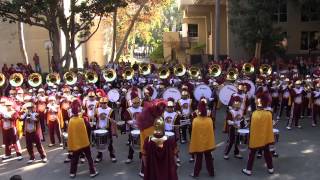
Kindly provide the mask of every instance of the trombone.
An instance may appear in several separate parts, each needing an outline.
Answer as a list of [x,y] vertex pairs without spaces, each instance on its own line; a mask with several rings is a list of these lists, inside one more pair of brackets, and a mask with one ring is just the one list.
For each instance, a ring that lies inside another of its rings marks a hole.
[[52,86],[56,84],[59,84],[61,81],[60,75],[57,73],[51,73],[47,75],[46,78],[46,83],[49,85],[47,86]]
[[41,85],[42,83],[42,76],[38,73],[33,73],[29,75],[28,78],[28,83],[31,87],[35,88]]
[[123,73],[122,72],[122,77],[126,80],[131,80],[132,79],[134,75],[134,71],[131,67],[127,67],[127,69],[126,67]]
[[237,69],[235,68],[230,68],[227,73],[227,75],[226,79],[229,81],[234,81],[238,79],[239,74]]
[[252,63],[247,63],[243,64],[242,68],[242,72],[243,74],[248,76],[253,74],[255,70],[255,69]]
[[221,75],[222,71],[222,69],[220,65],[218,64],[213,64],[213,65],[209,67],[209,72],[211,76],[215,77],[219,77]]
[[6,82],[6,78],[4,74],[2,73],[0,73],[0,87],[3,87],[4,86]]
[[86,82],[94,84],[98,81],[98,76],[96,72],[92,70],[88,70],[85,74],[85,78]]
[[261,75],[267,76],[271,75],[272,71],[272,67],[270,65],[266,64],[262,64],[259,68],[259,71]]
[[67,85],[72,85],[76,84],[77,80],[77,76],[74,72],[70,71],[69,71],[65,73],[63,77],[65,82],[66,82]]
[[149,64],[143,63],[140,67],[139,65],[139,70],[140,74],[144,75],[142,76],[146,76],[150,74],[151,74],[151,65]]
[[117,77],[116,71],[113,69],[109,68],[104,70],[103,71],[103,78],[104,78],[106,82],[113,82]]
[[18,87],[22,85],[24,80],[23,77],[24,76],[20,73],[15,73],[11,75],[9,79],[9,81],[10,85],[14,87]]
[[162,67],[160,69],[159,67],[158,74],[159,78],[162,79],[168,79],[170,75],[170,70],[168,68]]
[[186,67],[182,64],[178,64],[178,65],[174,67],[174,75],[178,77],[182,77],[183,76],[186,74]]
[[194,79],[198,79],[200,75],[200,69],[197,67],[193,66],[189,68],[188,73],[190,77]]

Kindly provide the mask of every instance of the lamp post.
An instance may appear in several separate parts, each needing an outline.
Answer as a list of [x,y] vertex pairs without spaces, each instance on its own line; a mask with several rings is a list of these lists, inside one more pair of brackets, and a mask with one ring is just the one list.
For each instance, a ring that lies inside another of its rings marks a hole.
[[51,73],[51,69],[50,56],[50,50],[52,47],[52,42],[49,40],[48,40],[44,42],[44,47],[47,51],[48,61],[48,67],[49,73]]

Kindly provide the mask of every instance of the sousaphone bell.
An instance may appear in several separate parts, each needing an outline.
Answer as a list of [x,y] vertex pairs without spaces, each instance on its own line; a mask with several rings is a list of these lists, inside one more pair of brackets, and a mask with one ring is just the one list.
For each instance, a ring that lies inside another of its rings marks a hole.
[[60,75],[57,73],[51,73],[47,75],[46,78],[46,83],[49,85],[47,86],[52,86],[58,84],[60,84],[61,80]]
[[218,64],[213,64],[213,65],[209,67],[209,72],[211,76],[215,77],[219,77],[221,75],[222,71],[222,69],[220,65]]
[[174,75],[178,77],[182,77],[183,76],[186,74],[186,67],[182,64],[178,64],[178,65],[174,67]]
[[126,80],[131,80],[132,79],[134,75],[134,71],[131,67],[127,67],[127,69],[126,67],[123,73],[122,72],[122,77]]
[[160,69],[159,67],[158,74],[159,78],[162,79],[168,79],[170,75],[170,70],[168,68],[162,67]]
[[10,85],[14,87],[18,87],[22,85],[24,80],[23,77],[24,76],[20,73],[15,73],[11,75],[9,79],[9,81]]
[[96,72],[92,70],[88,70],[85,74],[86,83],[87,82],[91,84],[95,84],[98,80],[98,76]]
[[42,83],[42,76],[38,73],[33,73],[29,75],[28,78],[28,83],[31,87],[35,88],[41,85]]
[[6,82],[6,78],[4,74],[2,73],[0,73],[0,87],[3,87],[4,86]]
[[77,76],[74,72],[70,71],[69,71],[65,73],[63,77],[64,77],[64,80],[67,85],[72,85],[76,84],[77,80]]
[[149,64],[144,63],[140,66],[139,67],[139,71],[141,75],[146,76],[150,74],[151,74],[151,65]]
[[113,82],[117,77],[116,71],[114,69],[110,68],[103,70],[103,78],[104,78],[106,82]]

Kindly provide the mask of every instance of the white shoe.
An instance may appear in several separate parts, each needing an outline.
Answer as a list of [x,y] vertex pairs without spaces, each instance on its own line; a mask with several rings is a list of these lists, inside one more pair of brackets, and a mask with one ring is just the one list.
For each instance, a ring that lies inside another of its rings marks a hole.
[[115,158],[111,158],[111,160],[113,163],[117,162],[117,159]]
[[242,172],[247,175],[250,176],[252,175],[252,172],[251,171],[246,169],[242,169]]
[[47,163],[48,159],[47,161],[47,158],[43,158],[42,161],[43,163]]
[[51,143],[48,145],[48,147],[52,147],[56,145]]
[[194,162],[194,158],[190,158],[189,161],[190,162]]
[[132,159],[128,159],[124,162],[127,164],[130,164],[132,161]]
[[27,161],[27,164],[31,164],[36,160],[33,159],[31,159]]
[[239,159],[243,159],[243,156],[241,154],[237,154],[235,155],[234,156],[234,157]]
[[229,156],[228,155],[224,155],[223,159],[224,158],[226,160],[230,159],[229,158]]
[[273,169],[268,169],[268,173],[271,174],[275,173],[274,172],[274,169],[272,168]]
[[63,147],[63,143],[60,143],[59,146],[62,147]]
[[81,164],[85,163],[85,158],[80,158],[80,163],[83,163]]
[[75,178],[77,176],[74,174],[70,174],[69,177],[71,178]]
[[287,130],[291,130],[292,128],[289,126],[286,127]]
[[24,158],[20,155],[20,156],[17,157],[17,160],[20,161]]
[[316,127],[316,123],[315,125],[313,122],[312,127]]
[[143,178],[144,176],[145,175],[141,172],[139,172],[139,176]]
[[180,158],[176,158],[176,162],[179,163],[181,162]]
[[300,125],[298,125],[297,128],[301,129],[303,127]]
[[99,176],[99,172],[97,170],[95,173],[91,174],[90,175],[91,178],[93,178],[97,176],[98,174]]
[[11,154],[10,156],[4,156],[3,155],[2,160],[6,160],[12,158]]

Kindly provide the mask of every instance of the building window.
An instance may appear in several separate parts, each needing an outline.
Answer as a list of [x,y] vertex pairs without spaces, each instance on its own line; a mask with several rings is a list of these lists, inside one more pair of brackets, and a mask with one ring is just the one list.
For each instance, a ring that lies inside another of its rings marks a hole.
[[313,5],[303,5],[301,8],[301,21],[303,22],[316,21],[320,21],[320,2],[315,2],[315,4]]
[[287,22],[287,4],[286,0],[278,0],[278,5],[273,14],[272,19],[273,21],[278,23],[281,22]]
[[198,24],[188,24],[188,37],[198,37]]
[[320,37],[320,33],[317,31],[309,31],[311,32],[303,31],[305,32],[301,32],[301,48],[299,49],[304,50],[316,50],[319,45]]

